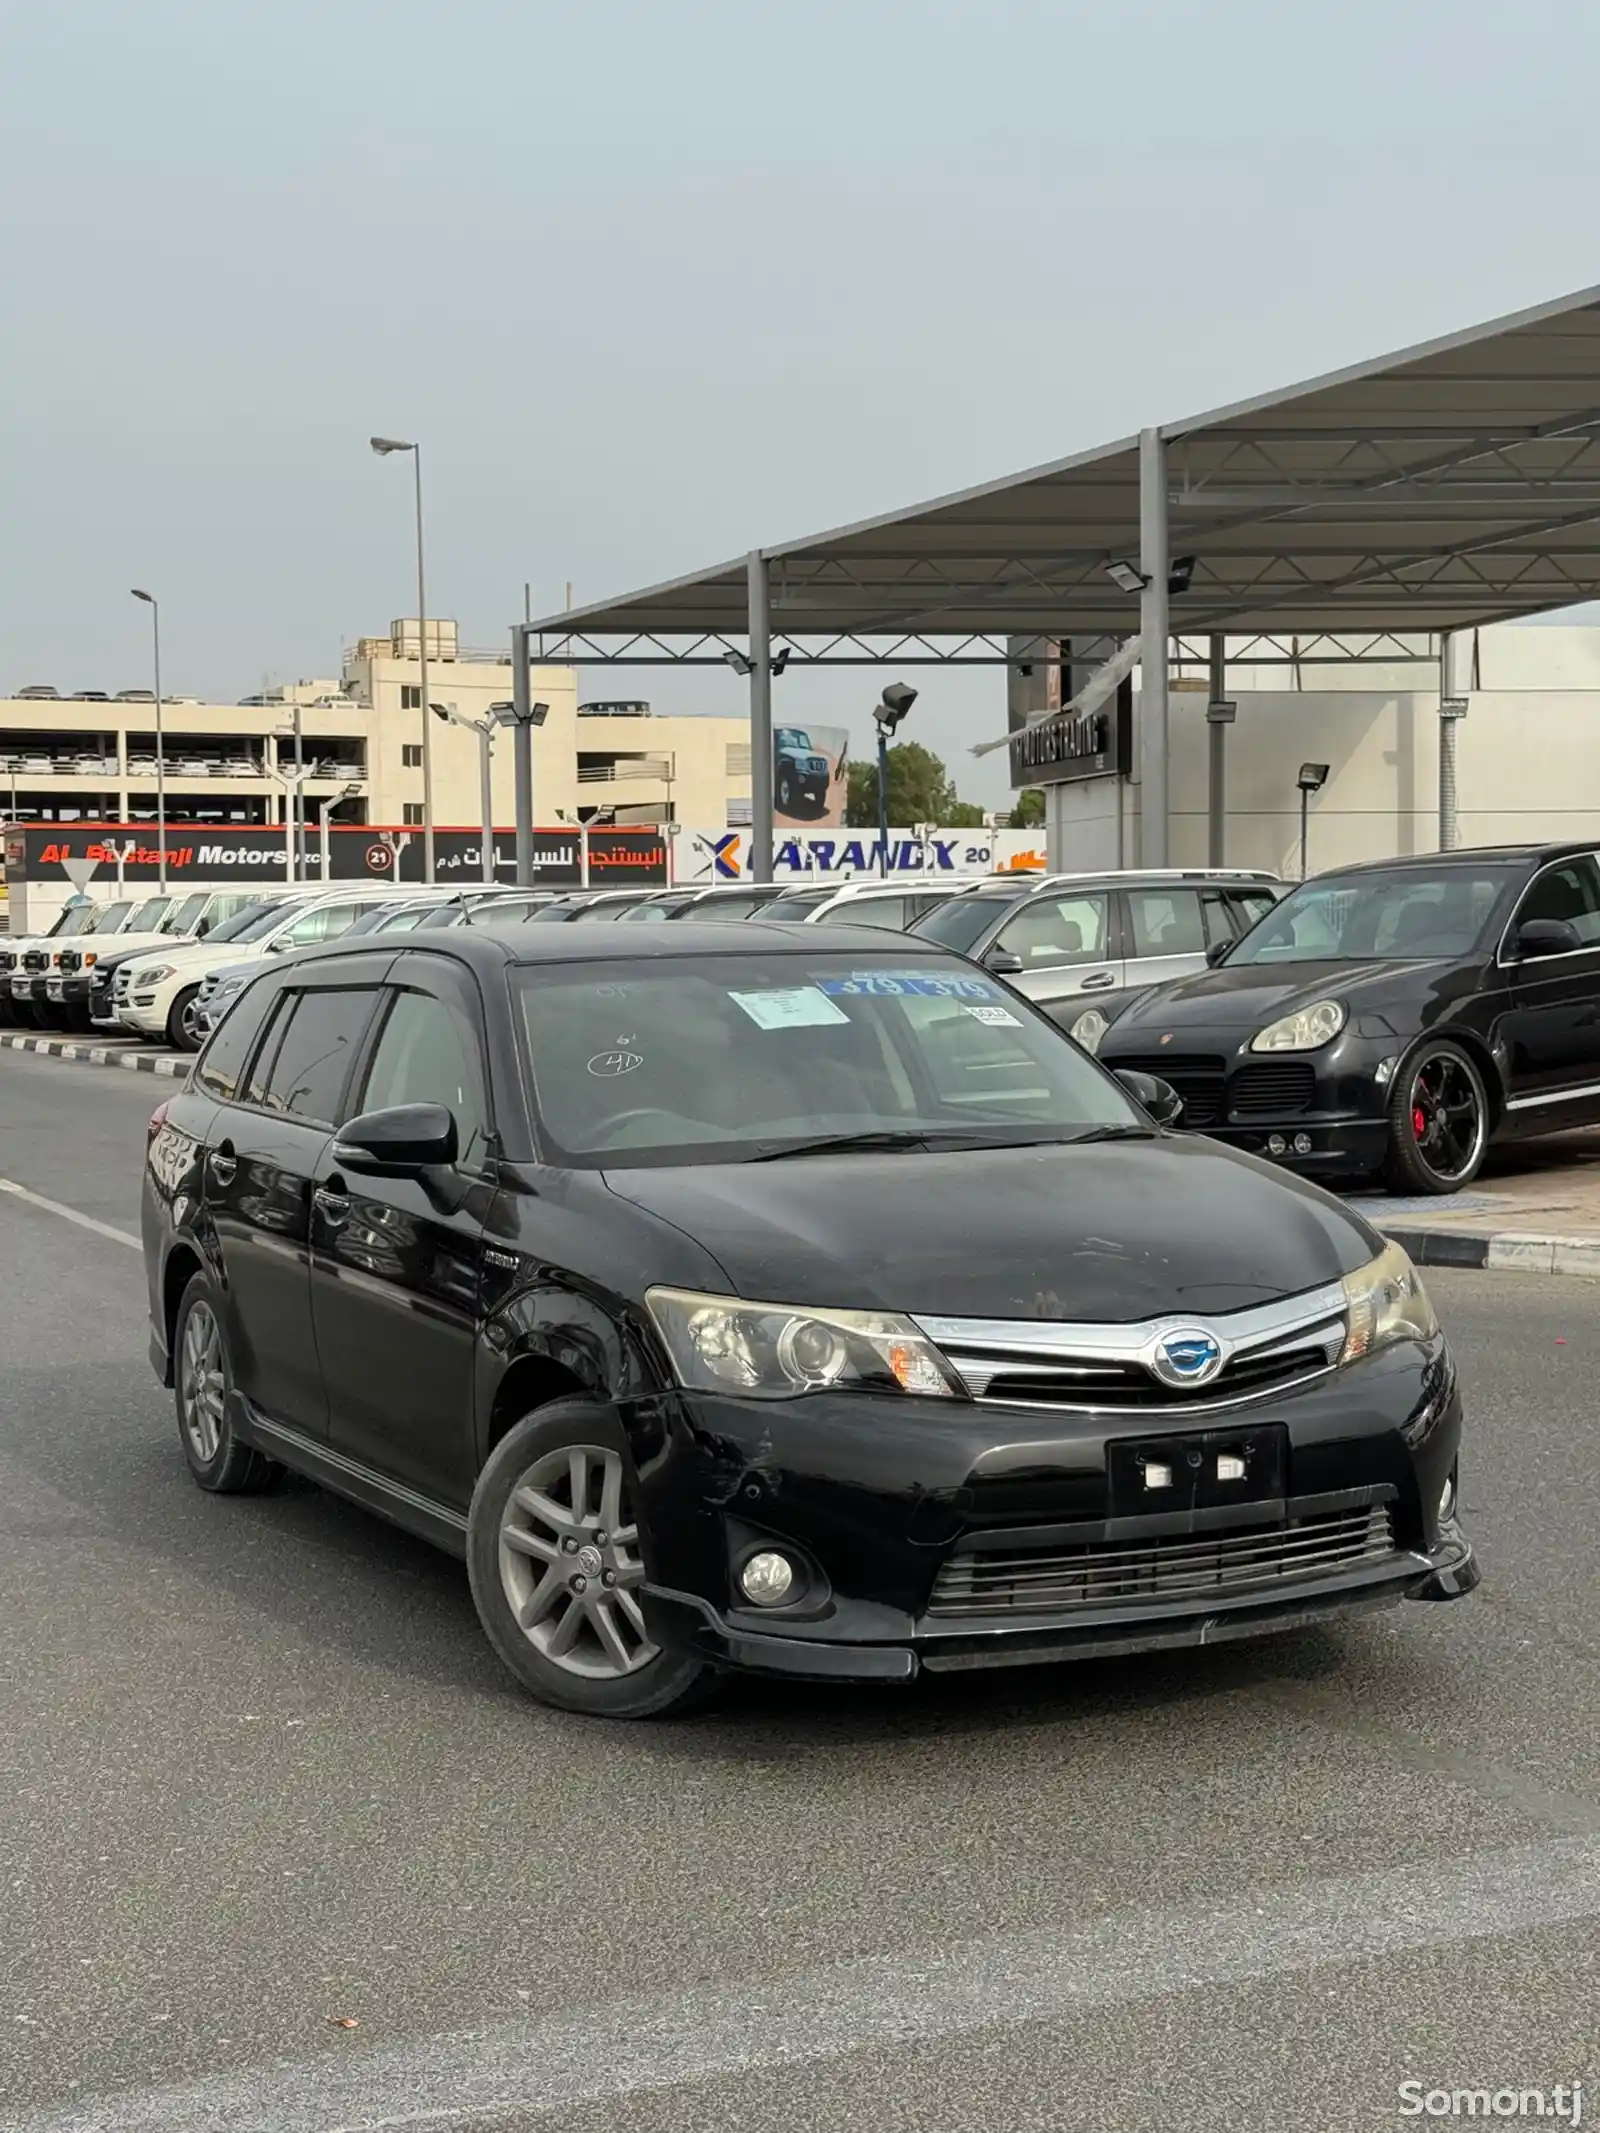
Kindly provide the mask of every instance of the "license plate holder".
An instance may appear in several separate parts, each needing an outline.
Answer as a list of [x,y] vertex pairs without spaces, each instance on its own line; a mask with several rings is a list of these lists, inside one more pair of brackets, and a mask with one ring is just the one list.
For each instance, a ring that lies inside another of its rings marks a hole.
[[[1286,1424],[1266,1422],[1205,1431],[1178,1431],[1110,1441],[1107,1448],[1108,1517],[1122,1518],[1216,1509],[1231,1505],[1281,1501],[1287,1496],[1288,1436]],[[1242,1462],[1243,1476],[1234,1475],[1228,1461]]]

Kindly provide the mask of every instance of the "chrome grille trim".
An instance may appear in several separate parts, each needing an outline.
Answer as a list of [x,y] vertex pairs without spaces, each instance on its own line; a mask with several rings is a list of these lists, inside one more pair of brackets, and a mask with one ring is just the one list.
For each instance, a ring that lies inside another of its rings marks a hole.
[[939,1568],[927,1612],[934,1617],[1050,1614],[1148,1601],[1181,1601],[1217,1595],[1277,1590],[1287,1584],[1380,1565],[1396,1556],[1391,1507],[1383,1502],[1351,1512],[1315,1516],[1237,1532],[1002,1553],[974,1552],[952,1555]]
[[[1334,1368],[1347,1331],[1343,1285],[1331,1285],[1237,1313],[1184,1316],[1173,1314],[1127,1324],[919,1317],[914,1321],[949,1361],[972,1398],[990,1404],[1140,1411],[1140,1388],[1148,1386],[1148,1408],[1169,1415],[1209,1411],[1276,1396]],[[1186,1397],[1161,1384],[1151,1367],[1151,1358],[1162,1339],[1198,1328],[1214,1336],[1223,1354],[1222,1368],[1212,1381]],[[1257,1385],[1228,1381],[1233,1366],[1256,1366],[1303,1351],[1307,1367]],[[1039,1401],[1031,1403],[1016,1385],[1031,1379],[1041,1380]],[[1004,1395],[990,1393],[996,1379],[1008,1382]]]

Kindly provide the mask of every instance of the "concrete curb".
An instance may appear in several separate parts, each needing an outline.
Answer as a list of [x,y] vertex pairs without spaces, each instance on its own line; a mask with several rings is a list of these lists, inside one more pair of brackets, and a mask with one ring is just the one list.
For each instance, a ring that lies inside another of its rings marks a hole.
[[191,1063],[186,1056],[95,1044],[91,1041],[0,1031],[0,1047],[100,1066],[112,1066],[173,1078],[186,1074]]
[[1600,1278],[1600,1235],[1560,1235],[1510,1231],[1477,1233],[1419,1229],[1379,1222],[1376,1226],[1402,1246],[1417,1264],[1487,1270],[1577,1275]]

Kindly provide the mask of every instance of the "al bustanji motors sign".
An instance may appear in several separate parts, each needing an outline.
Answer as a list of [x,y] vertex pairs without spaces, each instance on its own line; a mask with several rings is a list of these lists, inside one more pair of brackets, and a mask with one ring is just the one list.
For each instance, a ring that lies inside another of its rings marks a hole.
[[[60,882],[70,861],[94,864],[96,882],[119,879],[146,887],[158,879],[161,854],[149,825],[69,824],[11,827],[5,835],[6,878],[9,883]],[[282,829],[184,826],[168,828],[165,857],[169,884],[250,881],[281,884],[286,878],[285,840]],[[352,826],[329,829],[329,878],[333,881],[421,881],[424,868],[421,832]],[[603,829],[588,832],[588,873],[591,886],[666,883],[668,863],[664,841],[655,829]],[[584,859],[576,833],[537,831],[534,840],[534,878],[543,886],[574,886],[583,879]],[[435,832],[435,872],[441,881],[477,882],[483,878],[481,833],[454,829]],[[515,835],[508,829],[495,834],[495,872],[501,881],[515,880]],[[308,874],[313,881],[321,879],[321,839],[314,830],[308,836]]]

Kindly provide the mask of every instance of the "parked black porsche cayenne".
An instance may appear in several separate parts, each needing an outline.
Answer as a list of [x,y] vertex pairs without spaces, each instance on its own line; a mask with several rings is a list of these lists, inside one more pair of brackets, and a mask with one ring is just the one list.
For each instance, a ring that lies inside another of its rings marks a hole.
[[1458,1190],[1476,1175],[1490,1142],[1536,1136],[1600,1120],[1600,855],[1589,843],[1459,851],[1348,868],[1314,878],[1289,894],[1240,941],[1211,952],[1212,969],[1137,1000],[1108,1030],[1099,1047],[1106,1064],[1161,1074],[1184,1099],[1183,1125],[1314,1175],[1377,1174],[1396,1192],[1439,1194]]
[[1128,1090],[1005,984],[931,944],[763,924],[687,928],[515,927],[348,941],[255,979],[151,1128],[142,1207],[155,1367],[174,1386],[181,1443],[196,1481],[212,1492],[258,1490],[288,1465],[465,1557],[485,1631],[528,1688],[566,1709],[636,1716],[683,1704],[729,1668],[863,1682],[1240,1637],[1389,1601],[1456,1597],[1477,1582],[1454,1496],[1461,1409],[1452,1361],[1410,1262],[1338,1202],[1250,1157],[1161,1129]]

